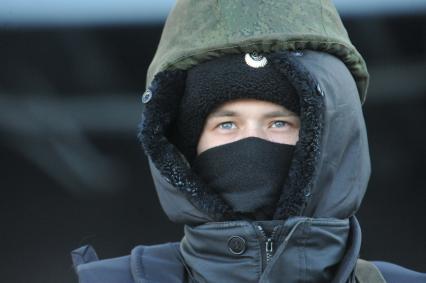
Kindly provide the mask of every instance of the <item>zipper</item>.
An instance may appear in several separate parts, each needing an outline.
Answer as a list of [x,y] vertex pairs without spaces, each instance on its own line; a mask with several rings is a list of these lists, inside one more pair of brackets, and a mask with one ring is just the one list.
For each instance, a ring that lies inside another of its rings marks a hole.
[[279,226],[275,226],[270,236],[267,235],[267,234],[261,225],[257,225],[257,227],[261,234],[263,238],[264,244],[264,251],[265,255],[263,263],[263,270],[272,258],[274,253],[274,239],[277,229],[278,231]]

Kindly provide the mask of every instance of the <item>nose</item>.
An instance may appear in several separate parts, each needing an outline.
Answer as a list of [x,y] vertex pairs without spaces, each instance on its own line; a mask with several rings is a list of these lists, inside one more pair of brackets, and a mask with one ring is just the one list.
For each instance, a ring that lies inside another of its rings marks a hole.
[[255,137],[267,140],[268,138],[264,130],[260,127],[255,127],[248,127],[243,131],[241,139],[243,138],[254,137]]

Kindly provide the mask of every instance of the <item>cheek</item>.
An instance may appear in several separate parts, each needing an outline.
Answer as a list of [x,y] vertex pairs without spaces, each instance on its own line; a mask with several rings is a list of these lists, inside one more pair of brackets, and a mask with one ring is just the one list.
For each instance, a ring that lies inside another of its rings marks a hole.
[[197,145],[197,154],[198,156],[201,152],[205,151],[207,146],[206,141],[204,133],[200,136],[200,138]]
[[232,134],[221,134],[217,132],[211,131],[205,131],[201,134],[197,147],[197,155],[201,154],[204,151],[213,147],[214,147],[232,142],[238,139],[238,135],[236,133]]
[[294,129],[288,132],[278,132],[270,133],[269,138],[269,140],[273,142],[287,144],[291,145],[295,145],[297,142],[299,138],[299,131],[298,129]]
[[197,147],[197,155],[198,155],[208,149],[223,144],[221,143],[225,143],[220,135],[216,135],[213,133],[208,131],[204,131],[206,132],[203,132],[199,140]]

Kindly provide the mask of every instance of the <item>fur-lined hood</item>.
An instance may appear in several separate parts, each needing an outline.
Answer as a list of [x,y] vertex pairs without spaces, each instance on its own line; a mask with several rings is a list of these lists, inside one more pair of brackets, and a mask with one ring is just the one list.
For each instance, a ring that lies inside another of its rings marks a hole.
[[[314,218],[331,218],[346,219],[353,215],[359,207],[367,186],[370,173],[370,163],[366,131],[358,91],[352,75],[344,64],[337,58],[326,53],[307,50],[303,52],[280,52],[265,55],[276,69],[289,79],[299,94],[301,111],[301,129],[287,180],[284,185],[274,219],[283,220],[293,216],[302,216]],[[169,140],[169,133],[174,127],[181,96],[183,92],[186,72],[182,70],[165,70],[158,74],[150,87],[151,99],[146,103],[141,124],[140,138],[148,158],[155,185],[163,208],[171,220],[191,225],[211,222],[237,220],[243,219],[217,194],[205,185],[193,171],[185,158]]]

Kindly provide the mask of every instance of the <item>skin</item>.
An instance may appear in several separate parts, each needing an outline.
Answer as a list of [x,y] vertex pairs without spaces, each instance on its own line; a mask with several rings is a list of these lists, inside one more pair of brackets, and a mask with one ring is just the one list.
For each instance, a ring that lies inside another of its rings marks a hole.
[[258,137],[273,142],[285,144],[295,145],[299,138],[300,122],[298,115],[283,106],[270,102],[252,99],[239,99],[226,102],[211,112],[206,119],[202,133],[197,146],[197,155],[208,149],[249,137]]

